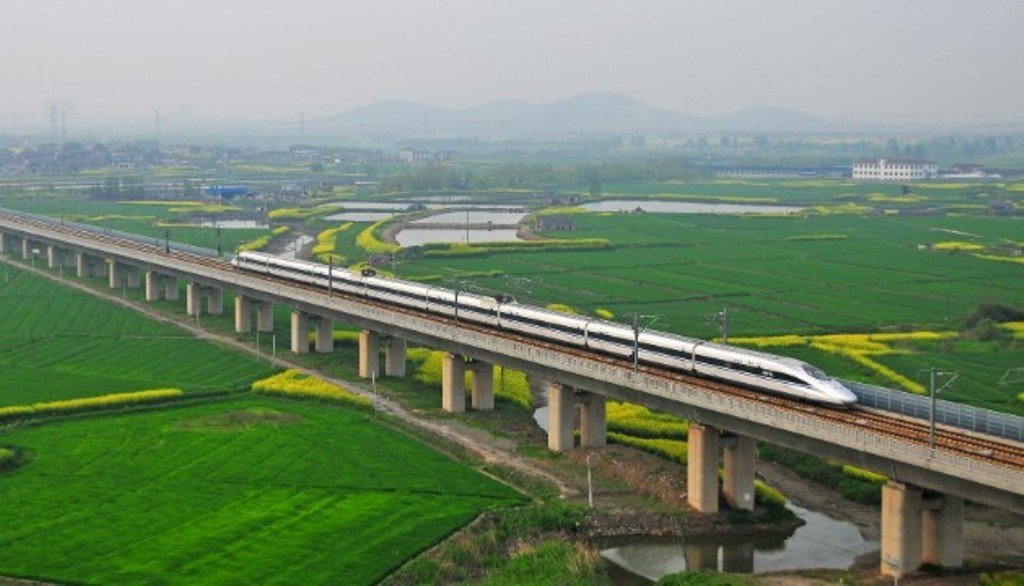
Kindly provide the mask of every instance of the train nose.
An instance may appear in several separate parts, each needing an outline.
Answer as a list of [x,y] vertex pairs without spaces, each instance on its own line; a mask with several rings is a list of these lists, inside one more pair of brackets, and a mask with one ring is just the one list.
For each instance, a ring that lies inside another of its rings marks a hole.
[[842,405],[850,405],[855,404],[858,400],[858,396],[848,388],[837,381],[832,381],[832,395],[836,403]]

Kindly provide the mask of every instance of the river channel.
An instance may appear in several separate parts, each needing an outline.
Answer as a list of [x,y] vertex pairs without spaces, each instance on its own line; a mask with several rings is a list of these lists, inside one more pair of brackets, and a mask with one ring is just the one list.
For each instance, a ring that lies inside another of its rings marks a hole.
[[[789,503],[789,508],[806,523],[791,534],[764,534],[753,536],[739,536],[735,535],[663,538],[636,536],[608,539],[597,542],[603,557],[613,565],[613,579],[616,584],[627,586],[651,584],[665,575],[685,571],[722,571],[753,574],[786,570],[819,569],[845,569],[851,567],[860,555],[878,550],[879,543],[865,540],[855,524],[835,519],[824,514]],[[534,417],[539,426],[547,430],[548,410],[546,406],[535,410]]]

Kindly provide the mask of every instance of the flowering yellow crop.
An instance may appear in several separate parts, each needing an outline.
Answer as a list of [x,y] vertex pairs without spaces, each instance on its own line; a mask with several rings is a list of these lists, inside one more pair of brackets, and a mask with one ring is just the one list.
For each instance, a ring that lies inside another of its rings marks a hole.
[[730,342],[735,345],[750,346],[760,348],[798,346],[806,345],[808,341],[807,337],[796,335],[784,335],[782,336],[754,337],[742,338],[730,338]]
[[368,407],[372,403],[367,399],[359,396],[339,386],[305,374],[295,369],[290,369],[276,375],[253,383],[252,390],[263,393],[294,398],[302,398],[334,403],[341,403],[364,407]]
[[1007,322],[1000,324],[1000,326],[1011,333],[1013,337],[1018,338],[1024,338],[1024,322]]
[[375,236],[375,231],[383,225],[387,220],[382,220],[372,224],[361,232],[356,239],[356,244],[367,253],[373,254],[376,253],[386,253],[397,252],[400,248],[399,244],[381,241]]
[[979,259],[1013,263],[1018,264],[1024,264],[1024,257],[1010,257],[994,255],[978,254],[973,255]]
[[609,431],[606,438],[611,442],[634,447],[685,464],[687,463],[687,454],[688,444],[684,441],[664,439],[640,438]]
[[877,473],[847,465],[842,465],[842,471],[846,476],[876,484],[884,484],[889,479],[885,476]]
[[945,241],[932,244],[932,248],[935,250],[948,251],[975,251],[984,250],[985,246],[976,243],[955,241]]
[[[891,332],[868,334],[832,334],[812,336],[798,336],[794,335],[770,337],[730,338],[732,344],[759,348],[809,345],[817,350],[849,359],[908,391],[920,394],[926,393],[924,387],[874,360],[870,356],[905,353],[904,349],[894,348],[889,344],[896,342],[917,341],[935,341],[956,338],[958,332],[913,331],[915,332]],[[1019,331],[1014,324],[1006,328],[1013,332],[1015,336],[1024,336],[1024,322],[1021,322]]]
[[61,415],[71,413],[159,402],[181,397],[184,393],[179,389],[156,389],[129,393],[121,393],[60,401],[37,403],[31,405],[0,407],[0,420],[9,420],[40,416]]
[[608,430],[636,437],[649,438],[674,439],[680,440],[687,437],[688,429],[688,422],[670,415],[653,412],[645,407],[629,403],[613,401],[608,401],[606,405],[606,413]]

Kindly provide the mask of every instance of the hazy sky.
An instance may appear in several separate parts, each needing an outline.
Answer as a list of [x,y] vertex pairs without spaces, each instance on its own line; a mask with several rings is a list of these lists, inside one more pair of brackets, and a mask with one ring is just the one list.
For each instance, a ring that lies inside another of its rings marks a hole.
[[310,120],[381,100],[409,100],[462,109],[501,98],[545,102],[592,90],[620,91],[658,107],[715,117],[751,106],[780,106],[834,119],[924,124],[1024,120],[1024,3],[1019,0],[379,0],[359,2],[329,0],[1,0],[0,27],[0,121],[17,113],[31,120],[42,119],[47,100],[72,99],[76,117],[127,119],[152,118],[155,107],[168,119],[188,110],[195,117],[298,119],[302,111]]

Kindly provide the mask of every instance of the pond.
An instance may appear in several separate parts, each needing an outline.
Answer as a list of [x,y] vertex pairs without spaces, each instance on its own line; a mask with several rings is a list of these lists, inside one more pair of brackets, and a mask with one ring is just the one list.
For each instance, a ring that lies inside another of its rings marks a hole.
[[390,218],[394,216],[393,212],[379,211],[358,211],[354,212],[344,212],[327,216],[324,220],[346,222],[374,222]]
[[417,224],[483,224],[487,223],[509,225],[518,223],[527,216],[526,212],[515,210],[472,210],[455,211],[433,215],[415,220],[410,223]]
[[765,213],[790,214],[799,212],[804,208],[788,206],[741,204],[727,204],[650,200],[610,200],[585,204],[580,207],[592,212],[631,212],[639,208],[645,212],[658,213],[706,214],[761,214]]
[[417,246],[429,243],[466,243],[505,242],[518,240],[517,229],[495,229],[491,230],[471,229],[406,229],[399,232],[394,236],[399,245],[403,247]]
[[188,225],[204,227],[212,227],[226,229],[262,229],[269,228],[269,224],[265,221],[252,219],[225,219],[221,220],[203,220],[189,224]]

